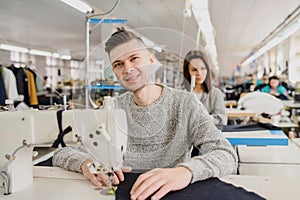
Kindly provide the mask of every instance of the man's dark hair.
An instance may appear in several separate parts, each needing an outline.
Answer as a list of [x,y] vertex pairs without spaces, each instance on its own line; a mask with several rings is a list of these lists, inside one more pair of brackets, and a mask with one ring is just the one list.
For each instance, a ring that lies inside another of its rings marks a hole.
[[111,50],[117,46],[118,46],[127,42],[128,42],[133,39],[136,39],[140,41],[144,44],[145,44],[141,38],[134,33],[130,31],[128,31],[123,28],[118,28],[116,32],[115,31],[107,41],[105,44],[105,50],[109,55],[111,51]]

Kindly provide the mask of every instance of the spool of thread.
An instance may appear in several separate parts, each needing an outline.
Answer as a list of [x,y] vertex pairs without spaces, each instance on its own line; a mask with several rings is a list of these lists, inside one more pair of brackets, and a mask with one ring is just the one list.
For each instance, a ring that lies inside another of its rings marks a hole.
[[65,110],[67,107],[67,96],[65,95],[63,95],[63,104]]
[[196,80],[195,75],[192,75],[191,78],[191,88],[190,90],[192,93],[195,86],[195,82]]

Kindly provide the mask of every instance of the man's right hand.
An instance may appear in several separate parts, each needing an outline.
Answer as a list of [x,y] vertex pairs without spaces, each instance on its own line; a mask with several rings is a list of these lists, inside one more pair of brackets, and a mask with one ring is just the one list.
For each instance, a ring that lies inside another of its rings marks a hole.
[[[110,181],[109,177],[107,173],[101,173],[95,174],[90,172],[88,164],[91,163],[91,160],[87,160],[81,165],[81,169],[84,176],[88,179],[96,186],[101,189],[104,183],[105,186],[109,186],[110,185]],[[114,172],[113,183],[114,185],[118,185],[120,182],[124,181],[124,176],[123,172],[130,172],[132,168],[128,167],[122,167],[121,170],[117,170]]]

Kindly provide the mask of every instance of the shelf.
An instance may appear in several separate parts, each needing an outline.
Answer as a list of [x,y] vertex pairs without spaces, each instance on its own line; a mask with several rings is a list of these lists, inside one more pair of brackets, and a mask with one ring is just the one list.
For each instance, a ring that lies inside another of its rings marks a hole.
[[118,85],[89,85],[88,88],[91,89],[118,89],[119,90],[124,89],[122,86]]
[[127,22],[127,20],[125,19],[100,19],[92,18],[91,20],[90,18],[90,23],[93,24],[101,23],[106,24],[116,23],[121,24],[126,24]]

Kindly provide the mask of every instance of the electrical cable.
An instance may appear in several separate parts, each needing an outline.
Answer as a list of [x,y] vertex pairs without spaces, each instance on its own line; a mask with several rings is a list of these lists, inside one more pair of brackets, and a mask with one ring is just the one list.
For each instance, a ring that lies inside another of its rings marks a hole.
[[[120,1],[121,0],[117,0],[113,6],[110,10],[104,13],[98,14],[93,14],[89,16],[88,15],[88,19],[91,19],[92,17],[101,16],[105,16],[111,14],[117,7]],[[102,23],[104,19],[101,19],[99,22],[89,29],[92,30],[98,27],[100,23],[101,24]]]
[[[180,48],[179,57],[182,56],[183,57],[182,53],[183,49],[183,44],[185,29],[185,24],[186,20],[184,15],[183,20],[183,25],[181,35]],[[180,65],[180,58],[178,61],[178,65]]]
[[94,14],[89,17],[102,16],[107,15],[112,13],[118,5],[120,1],[121,0],[117,0],[113,7],[108,11],[104,13],[100,14]]

